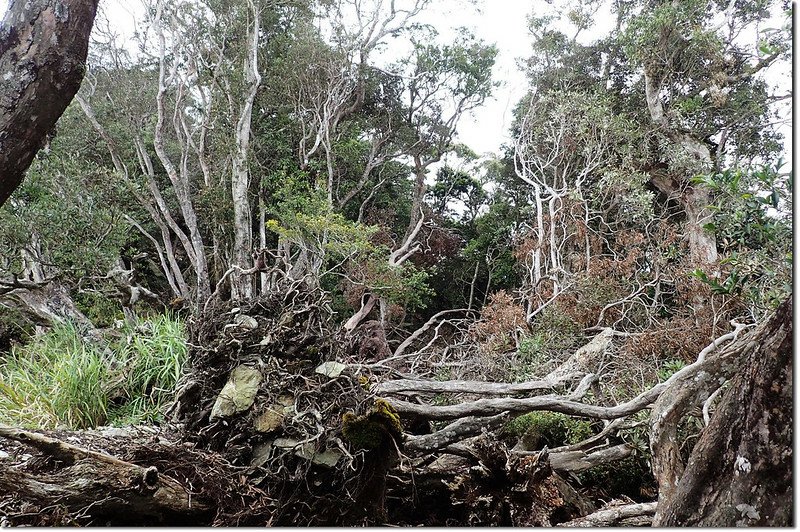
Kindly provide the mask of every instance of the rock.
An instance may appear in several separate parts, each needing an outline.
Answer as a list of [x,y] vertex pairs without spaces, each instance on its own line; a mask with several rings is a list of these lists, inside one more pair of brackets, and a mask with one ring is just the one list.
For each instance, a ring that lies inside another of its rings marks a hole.
[[251,465],[255,467],[261,467],[268,461],[273,445],[272,441],[267,443],[256,445],[253,450],[251,461]]
[[341,375],[341,374],[347,367],[347,365],[337,362],[333,361],[329,361],[323,363],[315,369],[316,373],[324,375],[330,378],[335,378]]
[[245,411],[253,405],[262,377],[259,369],[242,365],[235,368],[231,373],[230,377],[217,398],[210,415],[210,420],[226,417]]
[[101,435],[105,437],[114,438],[127,438],[132,436],[133,431],[127,428],[105,426],[99,428],[95,430]]
[[313,443],[309,442],[299,446],[294,454],[297,456],[306,460],[313,460],[315,453],[315,448]]
[[5,459],[10,457],[10,454],[4,451],[0,450],[0,460]]
[[291,449],[297,446],[301,441],[293,438],[277,438],[274,442],[274,446],[283,449]]
[[238,314],[234,320],[234,324],[242,328],[249,330],[253,330],[258,328],[258,321],[254,318],[248,315],[244,314]]
[[342,457],[342,453],[340,451],[333,449],[329,449],[321,453],[314,454],[311,458],[312,463],[330,468],[334,468],[338,461]]
[[277,405],[273,405],[255,419],[254,423],[254,427],[257,432],[267,433],[275,430],[281,426],[285,415],[274,407]]
[[291,438],[279,438],[274,441],[274,446],[281,449],[294,450],[294,454],[298,457],[310,461],[314,464],[330,468],[334,467],[343,454],[335,449],[329,449],[321,453],[317,452],[313,442],[307,442],[303,443],[299,440]]

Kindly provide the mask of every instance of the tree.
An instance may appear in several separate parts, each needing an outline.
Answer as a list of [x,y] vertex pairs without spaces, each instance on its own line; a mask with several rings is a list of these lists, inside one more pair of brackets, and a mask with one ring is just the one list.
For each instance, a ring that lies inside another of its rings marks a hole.
[[792,299],[788,298],[779,308],[759,334],[747,340],[753,348],[743,368],[731,382],[712,419],[695,446],[679,481],[669,493],[662,494],[653,526],[706,526],[713,527],[752,526],[792,526],[793,432],[792,370],[793,348],[792,330],[793,314]]
[[12,1],[0,26],[0,69],[3,73],[0,83],[0,110],[0,206],[4,203],[19,184],[44,140],[76,93],[83,77],[90,35],[97,7],[98,0],[36,0],[38,1]]

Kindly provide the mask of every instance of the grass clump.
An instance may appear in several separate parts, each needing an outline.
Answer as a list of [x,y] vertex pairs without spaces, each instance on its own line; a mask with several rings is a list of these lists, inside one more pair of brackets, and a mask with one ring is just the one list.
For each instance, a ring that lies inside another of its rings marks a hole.
[[171,316],[162,315],[124,327],[122,339],[107,345],[104,341],[85,339],[73,324],[58,325],[46,333],[35,337],[25,346],[15,346],[0,366],[0,422],[24,427],[84,429],[106,424],[126,425],[160,421],[162,406],[170,400],[186,359],[187,349],[183,324]]
[[157,421],[161,419],[160,406],[169,400],[182,373],[188,352],[183,323],[169,315],[159,315],[147,321],[141,321],[124,329],[125,338],[116,349],[118,361],[126,369],[122,388],[123,404],[115,410],[114,416],[129,424]]
[[107,421],[108,405],[108,386],[110,379],[108,364],[99,348],[83,340],[77,328],[71,324],[63,324],[55,327],[47,333],[36,337],[28,344],[21,347],[15,346],[0,368],[0,420],[7,423],[46,428],[65,426],[75,430],[100,425]]

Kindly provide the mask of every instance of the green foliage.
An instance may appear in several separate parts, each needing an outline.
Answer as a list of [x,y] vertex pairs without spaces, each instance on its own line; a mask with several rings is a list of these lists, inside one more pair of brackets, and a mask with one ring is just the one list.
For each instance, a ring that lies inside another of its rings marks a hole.
[[546,444],[549,448],[578,443],[594,435],[591,422],[573,418],[564,414],[551,412],[537,411],[519,416],[508,422],[504,428],[504,432],[510,436],[517,438],[536,439],[536,448],[542,448]]
[[185,362],[187,351],[182,323],[169,316],[158,316],[149,321],[142,321],[125,329],[125,340],[106,346],[100,341],[83,337],[78,329],[70,324],[60,325],[45,334],[35,337],[25,346],[15,347],[0,366],[0,422],[37,428],[56,428],[85,429],[109,423],[119,425],[159,421],[164,403],[170,399]]
[[520,343],[520,348],[517,354],[519,361],[514,370],[514,381],[523,381],[545,375],[561,361],[565,355],[574,351],[584,340],[581,327],[573,320],[556,304],[544,309],[536,318],[532,324],[530,329]]
[[664,382],[670,378],[674,374],[681,370],[686,365],[684,361],[676,359],[668,360],[663,362],[658,370],[658,374],[659,382]]
[[128,230],[121,220],[120,213],[113,207],[112,198],[117,192],[113,186],[106,187],[104,192],[98,191],[97,183],[113,179],[107,170],[77,156],[53,154],[36,160],[29,171],[23,184],[15,193],[14,199],[0,211],[0,257],[8,262],[10,269],[20,271],[19,249],[32,249],[32,240],[36,239],[35,252],[43,255],[39,259],[71,273],[75,279],[83,275],[104,274],[116,259],[127,238]]
[[632,455],[620,461],[595,467],[577,474],[581,484],[588,486],[596,486],[606,494],[615,496],[624,495],[636,501],[650,501],[656,493],[656,483],[647,459],[641,455]]
[[99,347],[82,338],[79,329],[69,324],[58,326],[46,334],[35,337],[31,343],[23,347],[15,347],[0,368],[0,419],[4,423],[43,428],[52,428],[63,426],[73,429],[82,429],[104,424],[108,414],[110,385],[112,381],[108,368],[108,363]]
[[93,291],[85,291],[75,294],[74,301],[79,310],[97,327],[108,327],[113,325],[115,321],[124,317],[119,301],[108,297],[101,293]]
[[699,175],[692,180],[696,184],[702,184],[714,193],[714,202],[710,207],[714,218],[703,227],[714,233],[722,256],[721,264],[725,269],[723,278],[712,277],[702,270],[695,270],[692,274],[710,287],[714,294],[741,296],[756,313],[763,313],[776,306],[791,290],[792,242],[792,221],[789,215],[792,209],[792,175],[780,172],[784,161],[779,161],[751,169],[730,169],[714,174]]
[[525,336],[520,342],[518,354],[522,362],[526,365],[538,366],[547,362],[546,357],[546,351],[545,336],[542,332],[529,336]]

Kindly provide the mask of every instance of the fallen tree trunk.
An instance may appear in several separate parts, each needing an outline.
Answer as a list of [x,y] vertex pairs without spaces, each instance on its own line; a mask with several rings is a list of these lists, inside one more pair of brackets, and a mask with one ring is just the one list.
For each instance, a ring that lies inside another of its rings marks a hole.
[[17,467],[0,468],[0,491],[17,496],[43,506],[60,506],[76,514],[91,515],[95,522],[111,524],[183,524],[199,522],[209,514],[209,506],[201,500],[193,499],[190,491],[175,480],[166,476],[155,467],[145,467],[121,460],[106,454],[81,448],[48,436],[16,428],[0,425],[0,437],[11,439],[33,447],[44,453],[46,463],[52,461],[56,466],[30,472]]

